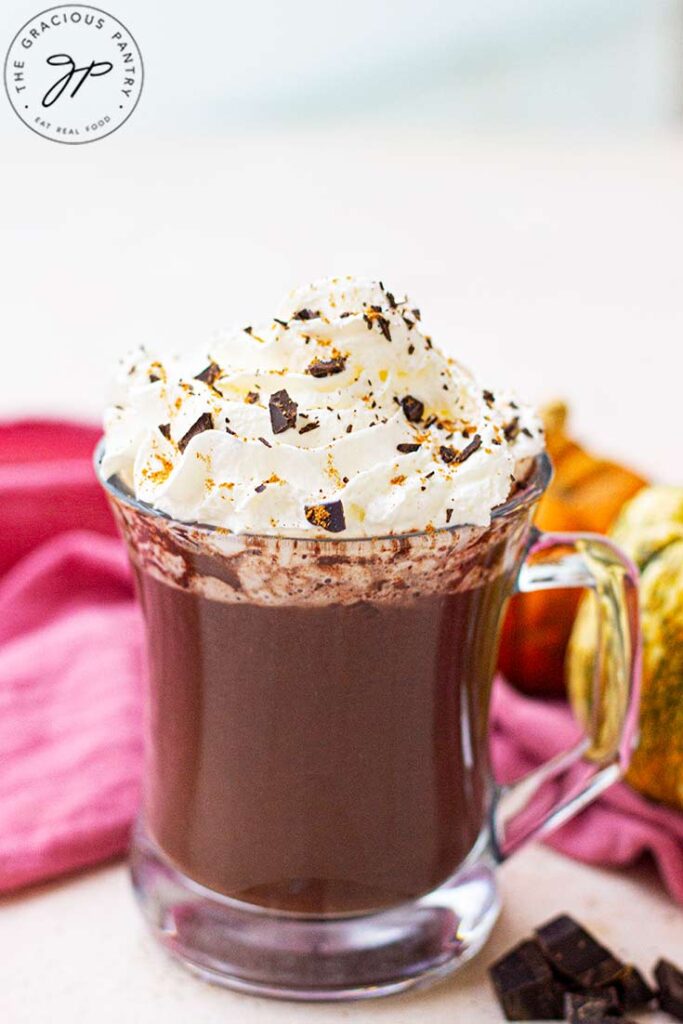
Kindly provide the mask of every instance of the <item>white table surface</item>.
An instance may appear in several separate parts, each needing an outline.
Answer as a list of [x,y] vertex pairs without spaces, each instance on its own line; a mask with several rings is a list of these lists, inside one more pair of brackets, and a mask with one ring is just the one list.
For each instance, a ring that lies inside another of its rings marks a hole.
[[[320,274],[357,272],[378,275],[394,290],[408,289],[421,308],[437,342],[478,369],[488,382],[509,381],[536,400],[563,394],[573,402],[577,427],[597,448],[622,457],[661,480],[681,482],[681,386],[683,367],[680,226],[683,221],[683,138],[545,140],[461,138],[410,131],[401,135],[321,129],[314,135],[157,142],[123,130],[99,144],[73,148],[48,144],[16,124],[16,134],[0,165],[0,412],[6,415],[50,412],[93,419],[103,405],[109,368],[119,351],[139,341],[197,342],[219,324],[265,316],[286,288]],[[486,951],[460,974],[431,990],[379,1003],[339,1007],[279,1004],[212,989],[189,977],[151,944],[133,904],[123,866],[111,866],[0,902],[0,1020],[13,1024],[226,1022],[322,1022],[338,1020],[483,1024],[501,1019],[484,977],[487,963],[550,914],[569,909],[625,956],[647,969],[661,952],[683,956],[683,916],[648,875],[591,870],[537,846],[518,855],[500,872],[506,899],[505,913]]]
[[[478,958],[455,975],[426,990],[371,1002],[343,1006],[294,1004],[251,997],[206,985],[170,960],[145,931],[123,866],[110,866],[0,902],[0,1018],[8,1024],[60,1024],[76,1020],[96,1024],[294,1024],[332,1024],[350,1019],[359,1024],[492,1024],[503,1019],[486,977],[486,965],[547,918],[568,909],[622,956],[647,971],[662,953],[673,956],[683,951],[683,915],[643,872],[619,873],[585,867],[539,846],[526,849],[504,866],[500,873],[505,902],[503,914],[490,940]],[[663,1014],[646,1015],[653,1024],[668,1020]]]

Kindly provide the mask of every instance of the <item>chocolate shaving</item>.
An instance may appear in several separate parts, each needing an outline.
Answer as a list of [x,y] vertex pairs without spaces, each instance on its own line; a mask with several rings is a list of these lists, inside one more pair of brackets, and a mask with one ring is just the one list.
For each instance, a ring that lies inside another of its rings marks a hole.
[[392,309],[396,309],[397,305],[394,295],[391,292],[387,291],[386,292],[387,299],[389,304]]
[[158,382],[161,378],[161,377],[153,373],[149,373],[148,378],[150,383]]
[[421,443],[401,443],[396,446],[398,451],[405,454],[415,452],[421,448]]
[[404,414],[409,422],[417,423],[422,419],[424,412],[424,405],[421,401],[410,395],[405,395],[400,401]]
[[268,440],[261,436],[259,436],[258,439],[259,441],[269,448],[272,448],[272,446]]
[[273,319],[275,323],[279,324],[281,326],[286,329],[288,328],[288,323],[276,317],[273,318]]
[[251,326],[247,326],[243,328],[243,331],[247,333],[247,334],[251,334],[253,330],[253,327]]
[[283,389],[272,394],[269,399],[269,410],[271,422],[271,427],[274,434],[278,434],[296,426],[297,405],[290,397],[287,391]]
[[201,381],[211,386],[221,376],[222,370],[213,360],[203,371],[196,375],[194,379]]
[[318,421],[312,421],[302,426],[299,430],[299,434],[304,434],[316,429],[320,426]]
[[314,311],[304,308],[294,313],[292,319],[303,321],[306,321],[320,318],[321,315],[319,311]]
[[446,464],[449,464],[456,460],[457,454],[455,450],[451,447],[447,446],[440,446],[439,452],[442,459]]
[[482,443],[481,435],[475,434],[473,439],[456,457],[456,462],[460,464],[464,462],[481,447]]
[[304,507],[306,520],[312,525],[320,528],[328,532],[335,533],[343,531],[346,527],[343,506],[341,501],[337,500],[329,503],[322,503]]
[[488,405],[492,405],[495,401],[495,397],[493,393],[489,390],[483,390],[482,395],[485,401]]
[[170,423],[159,424],[158,427],[159,431],[167,440],[171,440],[171,434]]
[[452,507],[446,510],[446,524],[450,523],[452,517],[453,511]]
[[249,404],[254,404],[258,402],[260,397],[260,393],[253,391],[249,391],[245,397],[245,402]]
[[508,442],[514,441],[517,437],[520,431],[519,422],[519,417],[515,417],[512,421],[503,427],[503,432],[505,437]]
[[257,493],[261,493],[266,490],[266,485],[265,483],[261,483],[261,484],[255,487],[255,492]]
[[199,434],[205,431],[213,429],[214,425],[211,413],[205,412],[195,421],[178,443],[178,447],[181,453],[185,450],[190,441]]
[[340,373],[345,369],[346,361],[346,356],[335,356],[328,360],[314,359],[305,372],[316,378],[322,378]]
[[421,314],[419,309],[415,308],[414,307],[411,311],[416,320],[419,321],[421,320]]

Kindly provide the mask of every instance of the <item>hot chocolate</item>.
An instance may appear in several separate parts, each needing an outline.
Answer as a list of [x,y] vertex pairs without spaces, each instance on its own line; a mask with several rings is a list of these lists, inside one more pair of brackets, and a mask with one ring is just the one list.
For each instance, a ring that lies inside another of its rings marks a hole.
[[147,626],[150,672],[145,818],[149,834],[178,870],[209,889],[249,904],[313,915],[342,915],[402,904],[441,885],[468,856],[484,826],[490,798],[486,741],[488,701],[501,616],[521,553],[528,516],[492,522],[491,512],[520,488],[543,444],[538,418],[510,394],[481,388],[459,364],[442,356],[422,330],[419,309],[377,283],[335,278],[294,292],[271,322],[230,332],[205,351],[179,360],[138,351],[124,368],[120,401],[109,410],[102,471],[149,508],[118,507],[130,545]]

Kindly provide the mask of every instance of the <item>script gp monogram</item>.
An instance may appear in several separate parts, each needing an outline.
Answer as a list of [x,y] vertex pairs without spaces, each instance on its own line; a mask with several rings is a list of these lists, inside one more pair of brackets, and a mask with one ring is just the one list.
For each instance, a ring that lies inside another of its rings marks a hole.
[[78,69],[72,57],[67,54],[55,54],[47,58],[47,64],[54,66],[68,66],[69,70],[50,87],[42,98],[42,106],[47,108],[53,105],[62,95],[77,75],[81,76],[70,94],[73,99],[88,77],[99,77],[109,73],[113,70],[113,64],[109,61],[92,61],[84,67]]

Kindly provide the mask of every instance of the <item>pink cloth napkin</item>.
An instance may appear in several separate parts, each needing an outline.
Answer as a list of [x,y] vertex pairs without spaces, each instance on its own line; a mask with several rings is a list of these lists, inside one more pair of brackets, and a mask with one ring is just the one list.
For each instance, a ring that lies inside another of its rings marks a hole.
[[[25,422],[0,426],[0,686],[0,891],[7,891],[93,864],[124,852],[138,803],[141,764],[140,711],[143,664],[141,623],[122,546],[90,465],[98,431],[66,423]],[[633,863],[644,855],[652,856],[672,897],[683,903],[683,814],[651,803],[621,783],[547,840],[556,849],[588,863],[618,866]],[[513,779],[569,744],[574,734],[570,714],[564,705],[529,700],[498,680],[493,705],[493,755],[501,780]]]

